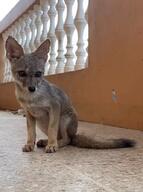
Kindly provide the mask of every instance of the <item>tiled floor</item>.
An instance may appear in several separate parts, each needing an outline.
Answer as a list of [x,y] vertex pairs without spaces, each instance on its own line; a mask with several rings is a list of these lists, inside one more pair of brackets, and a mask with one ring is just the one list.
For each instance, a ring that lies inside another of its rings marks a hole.
[[[14,115],[10,113],[0,112],[0,192],[143,192],[143,186],[143,132],[124,129],[115,128],[108,126],[98,125],[80,122],[79,131],[83,134],[88,134],[97,137],[121,137],[134,138],[137,142],[137,146],[132,149],[97,150],[81,149],[70,146],[60,149],[57,153],[51,154],[47,154],[42,150],[36,148],[34,152],[30,153],[22,153],[21,148],[25,142],[26,136],[25,120],[22,116]],[[42,138],[42,134],[38,131],[38,138]]]

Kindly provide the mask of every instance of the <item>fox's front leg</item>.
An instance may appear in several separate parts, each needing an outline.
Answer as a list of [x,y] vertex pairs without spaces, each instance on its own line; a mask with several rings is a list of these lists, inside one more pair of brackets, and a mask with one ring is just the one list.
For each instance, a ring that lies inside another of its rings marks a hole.
[[60,108],[57,104],[56,106],[52,107],[49,112],[49,119],[48,134],[47,132],[48,136],[48,143],[45,149],[46,153],[52,153],[57,151],[58,149],[58,145],[57,138],[59,126],[60,112]]
[[30,152],[34,150],[35,143],[36,139],[36,121],[34,117],[33,117],[27,112],[26,116],[27,120],[27,144],[22,148],[23,152]]

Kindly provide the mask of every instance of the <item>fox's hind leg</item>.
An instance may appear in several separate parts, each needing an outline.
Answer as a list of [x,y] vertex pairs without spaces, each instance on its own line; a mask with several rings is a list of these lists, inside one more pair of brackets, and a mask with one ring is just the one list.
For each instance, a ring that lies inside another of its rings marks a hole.
[[[70,144],[71,142],[71,138],[74,137],[77,131],[77,129],[78,123],[77,118],[75,114],[71,115],[73,116],[63,115],[60,119],[58,134],[57,138],[58,142],[58,147],[63,147]],[[43,148],[47,146],[48,144],[48,139],[40,139],[37,143],[37,147],[39,148]]]
[[63,147],[69,144],[70,144],[71,140],[71,138],[75,136],[77,129],[77,121],[74,115],[74,114],[71,116],[65,115],[61,117],[59,130],[60,130],[61,139],[58,139],[58,145],[59,147]]
[[68,126],[71,120],[70,117],[66,116],[68,115],[63,115],[60,120],[59,128],[59,132],[58,145],[59,147],[63,147],[69,144],[70,142],[70,138],[67,133]]

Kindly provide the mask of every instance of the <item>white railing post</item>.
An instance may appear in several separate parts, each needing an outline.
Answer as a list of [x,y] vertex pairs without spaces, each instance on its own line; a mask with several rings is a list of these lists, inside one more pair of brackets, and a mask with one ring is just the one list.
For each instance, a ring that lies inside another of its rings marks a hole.
[[35,22],[37,15],[36,17],[35,11],[31,11],[30,14],[31,22],[30,26],[31,32],[31,39],[29,43],[30,48],[32,52],[36,49],[35,45],[34,42],[35,44],[35,40],[37,32],[37,31],[36,27]]
[[19,23],[21,23],[21,33],[20,31],[22,41],[21,42],[22,47],[24,47],[26,39],[25,30],[25,22],[22,17],[21,19],[20,17]]
[[64,51],[64,38],[65,34],[64,27],[63,21],[64,23],[63,16],[65,7],[64,0],[58,0],[57,6],[56,6],[58,13],[58,21],[56,29],[56,34],[58,41],[58,51],[57,62],[56,73],[63,73],[64,71],[64,64],[65,60]]
[[57,13],[55,8],[56,4],[56,0],[49,0],[49,4],[50,8],[48,12],[50,20],[50,28],[48,34],[48,38],[50,39],[51,43],[50,57],[49,60],[49,69],[48,74],[53,74],[55,73],[56,65],[56,58],[55,45],[56,41],[55,28],[55,19],[56,13]]
[[85,16],[83,8],[83,4],[84,0],[78,0],[78,7],[76,16],[75,20],[75,24],[78,32],[78,36],[77,49],[76,53],[77,59],[75,67],[76,70],[83,69],[85,66],[85,58],[86,52],[84,46],[85,44],[84,43],[83,34],[84,36],[84,31],[86,24]]
[[31,38],[31,29],[30,28],[31,20],[29,16],[29,14],[27,15],[25,15],[25,25],[26,23],[25,28],[26,37],[25,48],[25,53],[30,53],[31,50],[29,45]]
[[20,24],[17,20],[16,24],[17,30],[16,38],[19,43],[20,45],[22,41],[20,33],[21,29],[21,22]]
[[17,36],[17,29],[16,24],[14,24],[11,29],[11,34],[15,39]]
[[73,71],[74,69],[74,62],[73,58],[74,60],[73,44],[72,40],[73,36],[73,33],[75,29],[74,22],[73,18],[72,11],[73,4],[75,0],[65,0],[65,3],[67,7],[67,15],[66,20],[64,25],[65,33],[66,31],[67,41],[67,47],[66,45],[67,51],[65,56],[66,58],[66,62],[64,71],[66,72],[67,71]]
[[[8,79],[7,78],[8,62],[8,60],[6,56],[6,51],[4,48],[4,55],[5,53],[4,61],[4,65],[5,63],[4,69],[3,82],[7,82]],[[5,44],[6,40],[8,37],[8,32],[7,31],[3,33],[2,36],[4,44]]]
[[[41,42],[42,42],[47,39],[48,31],[49,22],[49,18],[48,14],[49,4],[48,0],[40,0],[40,4],[42,11],[41,20],[43,27],[41,37]],[[49,63],[47,62],[45,66],[45,75],[49,74],[48,73],[49,67]]]
[[34,43],[36,48],[40,45],[41,41],[42,27],[41,17],[42,13],[41,9],[39,5],[35,5],[34,8],[36,16],[35,24],[36,26],[37,31],[35,39],[35,42]]
[[[9,60],[8,61],[7,57],[5,57],[5,61],[3,62],[5,62],[5,66],[4,73],[5,73],[4,78],[4,82],[8,82],[12,80],[11,67]],[[9,35],[13,36],[13,35],[15,31],[13,31],[13,27],[10,28],[3,34],[2,35],[4,43],[5,43]],[[5,50],[5,54],[6,56],[6,52]]]
[[41,37],[41,42],[42,42],[47,39],[48,29],[48,23],[49,19],[48,14],[49,3],[48,0],[40,0],[40,4],[43,14],[42,12],[41,19],[43,26]]
[[86,47],[86,55],[85,68],[88,67],[88,33],[89,33],[88,29],[89,31],[88,27],[89,29],[88,22],[88,8],[89,0],[88,0],[85,13],[86,24],[87,30],[86,43],[87,44]]

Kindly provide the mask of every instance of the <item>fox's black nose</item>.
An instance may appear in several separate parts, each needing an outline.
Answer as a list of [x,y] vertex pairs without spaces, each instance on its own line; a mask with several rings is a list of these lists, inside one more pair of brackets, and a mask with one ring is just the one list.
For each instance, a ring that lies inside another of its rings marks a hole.
[[35,87],[28,87],[28,90],[31,92],[35,92],[36,88],[35,90]]

